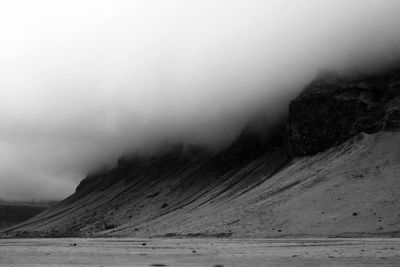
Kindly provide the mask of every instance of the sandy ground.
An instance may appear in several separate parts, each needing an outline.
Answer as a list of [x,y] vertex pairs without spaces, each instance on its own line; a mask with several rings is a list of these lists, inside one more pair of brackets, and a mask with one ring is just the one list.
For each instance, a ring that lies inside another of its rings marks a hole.
[[0,239],[0,266],[189,266],[193,267],[198,266],[226,267],[231,266],[385,266],[400,266],[400,239],[262,239],[258,240],[232,239],[126,239],[122,238],[106,239],[71,239]]

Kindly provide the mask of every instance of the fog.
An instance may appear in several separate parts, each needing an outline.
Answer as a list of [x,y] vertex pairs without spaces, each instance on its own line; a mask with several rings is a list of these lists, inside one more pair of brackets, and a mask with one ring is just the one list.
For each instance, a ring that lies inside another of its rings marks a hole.
[[73,1],[15,1],[0,2],[0,199],[60,199],[69,195],[87,172],[102,166],[112,166],[121,154],[146,151],[163,142],[184,142],[204,145],[213,148],[228,144],[260,109],[271,122],[287,109],[287,104],[321,68],[345,69],[350,64],[363,65],[364,60],[372,65],[392,60],[400,45],[400,2],[396,0],[295,0],[291,1],[273,0],[226,0],[176,1],[172,0],[112,1],[87,0]]

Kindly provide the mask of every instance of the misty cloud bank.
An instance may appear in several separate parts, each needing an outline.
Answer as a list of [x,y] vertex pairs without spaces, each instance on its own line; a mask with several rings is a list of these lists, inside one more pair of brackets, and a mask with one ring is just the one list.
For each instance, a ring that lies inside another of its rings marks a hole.
[[135,151],[145,151],[158,143],[178,141],[206,145],[212,147],[223,145],[233,139],[244,125],[260,110],[272,121],[286,110],[288,101],[298,93],[302,86],[311,80],[320,68],[334,68],[342,70],[349,66],[363,67],[390,62],[399,50],[400,30],[400,2],[396,0],[355,0],[231,1],[160,1],[2,1],[0,8],[0,199],[28,199],[32,198],[59,199],[72,193],[80,179],[89,171],[104,165],[112,165],[120,155]]

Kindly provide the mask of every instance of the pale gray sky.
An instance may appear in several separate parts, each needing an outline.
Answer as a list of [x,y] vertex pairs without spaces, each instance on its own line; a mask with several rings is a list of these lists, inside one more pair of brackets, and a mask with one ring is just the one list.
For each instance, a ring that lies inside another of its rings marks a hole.
[[319,68],[334,67],[341,68],[353,58],[368,60],[371,55],[384,61],[391,58],[398,48],[400,33],[400,0],[202,0],[197,1],[159,0],[126,1],[76,0],[26,0],[0,1],[0,198],[13,199],[50,198],[62,198],[72,193],[79,181],[87,171],[103,164],[112,164],[120,154],[145,148],[158,140],[180,140],[211,145],[231,139],[246,122],[249,116],[262,105],[271,118],[277,111],[277,105],[285,107],[291,95],[295,95],[302,86],[313,77]]

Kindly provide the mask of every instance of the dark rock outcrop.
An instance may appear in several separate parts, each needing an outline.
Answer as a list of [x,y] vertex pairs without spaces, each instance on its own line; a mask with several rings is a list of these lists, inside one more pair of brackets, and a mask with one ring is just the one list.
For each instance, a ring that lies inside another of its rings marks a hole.
[[320,77],[307,86],[301,94],[290,104],[288,130],[288,140],[294,155],[308,155],[323,151],[333,146],[338,145],[361,132],[372,133],[380,131],[392,131],[400,129],[400,68],[396,67],[379,73],[359,75],[348,77],[340,77],[336,75],[325,75]]

